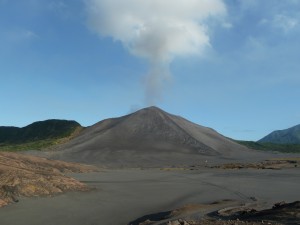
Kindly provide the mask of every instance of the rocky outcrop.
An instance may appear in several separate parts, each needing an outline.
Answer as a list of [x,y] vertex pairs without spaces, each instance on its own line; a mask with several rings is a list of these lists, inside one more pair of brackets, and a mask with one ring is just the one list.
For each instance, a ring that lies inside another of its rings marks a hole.
[[72,163],[50,160],[32,156],[27,156],[14,153],[0,152],[0,207],[13,202],[17,202],[19,197],[43,196],[59,194],[68,191],[87,191],[89,188],[84,184],[72,178],[65,175],[66,173],[73,172],[78,173],[95,171],[97,169],[93,167]]
[[[298,201],[291,203],[287,203],[283,202],[277,203],[270,209],[258,210],[244,206],[239,205],[232,207],[224,207],[227,201],[221,201],[210,204],[185,206],[172,211],[158,213],[144,216],[128,224],[131,225],[182,225],[260,225],[264,224],[275,225],[291,225],[300,224],[300,202]],[[222,207],[219,211],[215,209]],[[229,204],[234,202],[228,201]],[[196,219],[190,219],[192,218],[198,218]]]

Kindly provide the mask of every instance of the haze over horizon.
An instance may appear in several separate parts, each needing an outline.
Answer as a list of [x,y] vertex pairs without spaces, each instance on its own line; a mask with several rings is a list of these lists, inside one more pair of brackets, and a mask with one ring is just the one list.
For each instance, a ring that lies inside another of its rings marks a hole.
[[58,0],[30,0],[26,1],[0,0],[0,125],[24,126],[39,120],[52,119],[66,119],[75,120],[85,126],[91,125],[103,119],[120,116],[150,105],[155,105],[170,113],[182,116],[193,122],[213,128],[223,135],[240,140],[257,140],[275,130],[283,129],[300,124],[300,87],[300,41],[300,0],[278,0],[222,0],[154,1],[123,0],[121,8],[118,1],[98,0],[80,0],[76,1]]

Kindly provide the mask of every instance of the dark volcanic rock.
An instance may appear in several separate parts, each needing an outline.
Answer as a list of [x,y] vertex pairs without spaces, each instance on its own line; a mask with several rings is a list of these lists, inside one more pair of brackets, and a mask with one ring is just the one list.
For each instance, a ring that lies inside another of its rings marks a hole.
[[[245,209],[237,207],[229,207],[216,211],[216,210],[223,202],[209,204],[185,206],[181,208],[172,211],[155,213],[156,214],[146,215],[127,224],[130,225],[148,225],[152,224],[163,225],[261,225],[265,224],[276,225],[295,225],[300,224],[300,202],[298,201],[291,203],[286,203],[282,202],[274,205],[273,209],[267,209],[258,211],[251,208]],[[189,219],[192,217],[197,219]]]

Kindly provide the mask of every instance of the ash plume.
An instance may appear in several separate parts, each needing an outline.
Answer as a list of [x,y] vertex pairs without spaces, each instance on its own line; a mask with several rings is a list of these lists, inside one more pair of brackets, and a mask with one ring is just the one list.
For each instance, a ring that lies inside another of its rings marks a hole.
[[207,23],[208,18],[223,16],[226,12],[226,8],[222,0],[85,0],[87,8],[89,27],[101,36],[107,36],[111,37],[116,41],[120,41],[127,50],[135,56],[145,58],[149,63],[149,72],[145,79],[145,96],[147,104],[151,105],[161,98],[162,90],[164,90],[165,85],[171,78],[169,70],[169,66],[175,56],[183,56],[195,54],[199,55],[203,54],[205,48],[210,46]]

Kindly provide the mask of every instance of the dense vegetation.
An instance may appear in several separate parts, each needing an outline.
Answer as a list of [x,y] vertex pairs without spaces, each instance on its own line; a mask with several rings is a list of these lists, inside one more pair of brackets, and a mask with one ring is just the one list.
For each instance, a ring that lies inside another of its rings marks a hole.
[[33,123],[27,126],[22,128],[14,127],[0,127],[0,150],[10,151],[29,150],[39,150],[61,143],[65,142],[68,140],[82,129],[81,125],[75,121],[59,120],[47,120]]
[[257,150],[270,151],[277,151],[287,153],[300,153],[300,144],[285,144],[267,143],[262,143],[251,141],[237,141],[238,143],[248,147],[248,148]]

